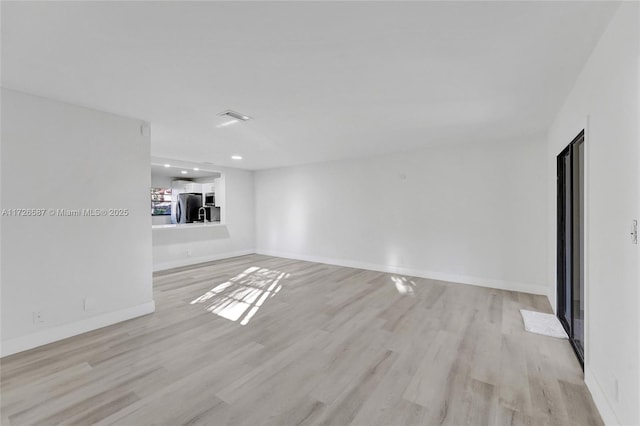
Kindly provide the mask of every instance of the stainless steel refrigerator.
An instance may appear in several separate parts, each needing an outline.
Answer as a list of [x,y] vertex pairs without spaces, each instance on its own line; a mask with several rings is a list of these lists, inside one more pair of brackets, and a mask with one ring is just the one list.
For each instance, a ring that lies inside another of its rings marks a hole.
[[204,219],[204,217],[198,219],[199,209],[203,206],[202,193],[177,193],[176,213],[176,223],[190,223]]

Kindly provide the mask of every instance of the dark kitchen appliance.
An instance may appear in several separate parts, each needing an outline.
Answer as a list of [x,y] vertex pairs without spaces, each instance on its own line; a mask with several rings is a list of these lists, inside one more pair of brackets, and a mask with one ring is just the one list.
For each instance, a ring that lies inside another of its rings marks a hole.
[[176,208],[176,223],[192,223],[196,221],[202,220],[205,218],[198,218],[199,209],[203,207],[202,200],[202,193],[180,193],[178,196]]
[[205,207],[206,211],[207,221],[212,222],[220,222],[221,218],[220,217],[220,207],[206,206]]
[[206,193],[204,194],[205,198],[205,206],[215,206],[215,193],[211,192],[210,193]]

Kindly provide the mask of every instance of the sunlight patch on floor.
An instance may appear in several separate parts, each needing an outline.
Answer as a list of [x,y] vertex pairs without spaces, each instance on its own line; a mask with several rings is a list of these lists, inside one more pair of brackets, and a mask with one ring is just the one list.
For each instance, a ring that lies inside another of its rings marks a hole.
[[397,291],[402,295],[414,296],[414,292],[414,288],[416,285],[414,281],[410,280],[405,277],[392,276],[391,278],[395,286]]
[[289,273],[257,267],[251,267],[229,280],[216,286],[202,295],[190,302],[191,305],[198,304],[206,304],[206,310],[226,319],[245,325],[249,322],[268,299],[274,297],[282,288],[281,281],[289,277]]

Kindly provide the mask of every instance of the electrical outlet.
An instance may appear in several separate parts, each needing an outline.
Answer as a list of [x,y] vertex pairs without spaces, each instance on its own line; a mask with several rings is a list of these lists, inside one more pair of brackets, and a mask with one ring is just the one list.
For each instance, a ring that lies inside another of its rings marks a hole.
[[33,323],[36,324],[44,323],[44,317],[42,311],[34,311],[33,314]]
[[85,297],[83,300],[83,305],[84,311],[89,311],[94,309],[95,305],[95,299],[91,297]]

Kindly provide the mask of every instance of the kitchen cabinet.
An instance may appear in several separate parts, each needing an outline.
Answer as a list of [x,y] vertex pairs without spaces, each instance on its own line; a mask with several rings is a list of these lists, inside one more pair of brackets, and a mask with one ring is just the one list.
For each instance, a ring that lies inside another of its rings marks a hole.
[[172,182],[172,188],[175,193],[202,193],[203,191],[202,184],[196,182],[176,180]]
[[215,185],[212,181],[211,183],[203,183],[202,186],[203,193],[215,193]]
[[218,178],[214,180],[213,185],[213,191],[216,195],[215,200],[215,206],[220,208],[224,198],[224,191],[223,191],[220,178]]
[[222,191],[219,177],[212,182],[202,183],[202,191],[204,194],[211,193],[215,193],[215,199],[214,204],[217,208],[221,206],[222,198]]

